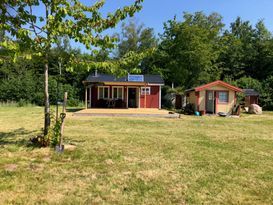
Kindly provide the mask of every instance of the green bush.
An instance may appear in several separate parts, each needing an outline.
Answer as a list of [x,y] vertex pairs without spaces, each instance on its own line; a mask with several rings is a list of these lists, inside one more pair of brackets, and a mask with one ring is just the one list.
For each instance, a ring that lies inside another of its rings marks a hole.
[[54,147],[60,143],[61,129],[61,119],[59,118],[56,123],[55,118],[55,116],[52,112],[51,114],[51,124],[48,130],[48,134],[45,136],[42,134],[36,136],[30,139],[30,140],[35,146],[42,147],[47,147],[49,146]]
[[32,103],[27,100],[23,99],[20,99],[17,104],[18,107],[23,107],[32,106]]
[[72,107],[83,107],[84,106],[83,102],[77,99],[75,99],[71,98],[67,100],[67,106]]

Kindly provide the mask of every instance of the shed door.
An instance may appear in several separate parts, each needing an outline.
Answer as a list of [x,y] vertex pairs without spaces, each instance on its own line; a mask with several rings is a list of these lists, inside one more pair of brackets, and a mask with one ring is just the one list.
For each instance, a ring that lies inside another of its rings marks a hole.
[[212,91],[206,91],[206,113],[214,113],[214,92]]

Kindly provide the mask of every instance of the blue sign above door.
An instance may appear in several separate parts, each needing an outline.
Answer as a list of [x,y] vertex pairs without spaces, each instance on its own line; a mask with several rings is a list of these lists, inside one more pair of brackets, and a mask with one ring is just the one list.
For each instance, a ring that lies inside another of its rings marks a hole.
[[144,75],[128,75],[128,81],[131,82],[144,82]]

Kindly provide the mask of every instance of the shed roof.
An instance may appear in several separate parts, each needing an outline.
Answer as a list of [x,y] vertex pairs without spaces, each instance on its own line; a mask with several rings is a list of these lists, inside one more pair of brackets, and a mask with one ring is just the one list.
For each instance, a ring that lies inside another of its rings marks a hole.
[[193,88],[192,89],[186,90],[186,92],[195,91],[201,91],[211,87],[214,86],[221,85],[219,86],[225,87],[231,90],[238,92],[242,92],[242,89],[239,88],[228,83],[224,82],[220,80],[219,80],[212,82],[204,85]]
[[243,91],[246,97],[247,96],[259,96],[260,95],[259,92],[255,91],[257,90],[251,89],[243,89]]
[[[133,81],[128,81],[128,76],[122,77],[117,78],[117,77],[113,75],[107,74],[97,73],[99,74],[90,74],[86,79],[84,82],[94,83],[109,82],[123,82],[121,83],[128,82],[135,82]],[[164,84],[164,81],[160,75],[150,75],[147,74],[142,76],[144,76],[144,82],[151,84]]]

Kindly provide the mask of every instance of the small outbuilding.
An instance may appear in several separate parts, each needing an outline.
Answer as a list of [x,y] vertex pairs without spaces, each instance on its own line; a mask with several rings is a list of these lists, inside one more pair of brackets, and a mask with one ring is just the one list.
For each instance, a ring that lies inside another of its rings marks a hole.
[[99,73],[95,72],[95,73],[89,75],[83,82],[85,89],[85,104],[86,108],[154,108],[161,109],[161,88],[164,84],[163,78],[159,75],[129,75],[122,77],[117,77],[113,75]]
[[242,89],[239,88],[222,81],[218,80],[213,82],[200,86],[187,90],[186,91],[186,96],[187,104],[193,104],[195,108],[195,110],[200,112],[204,114],[208,113],[213,114],[221,112],[227,113],[231,112],[234,107],[236,104],[237,97],[237,93],[242,92]]
[[258,104],[259,102],[259,95],[260,95],[256,90],[252,89],[243,89],[243,92],[245,96],[244,106],[247,107],[248,107],[252,104]]

